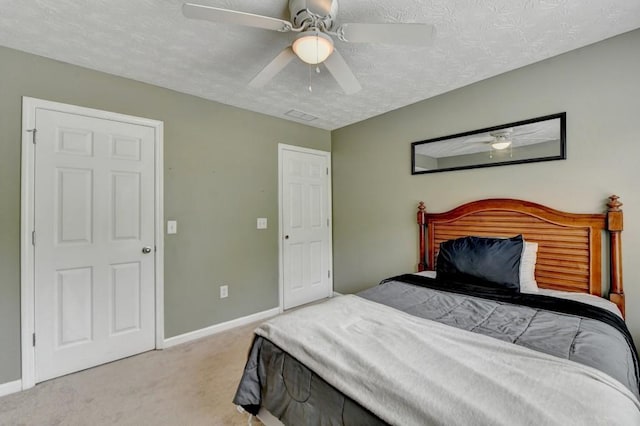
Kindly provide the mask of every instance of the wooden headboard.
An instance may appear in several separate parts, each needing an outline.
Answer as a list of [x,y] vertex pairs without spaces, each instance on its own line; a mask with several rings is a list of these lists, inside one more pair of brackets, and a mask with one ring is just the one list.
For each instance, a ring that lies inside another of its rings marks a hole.
[[522,234],[526,241],[537,242],[539,246],[535,274],[539,288],[588,293],[603,297],[602,274],[602,238],[605,230],[609,233],[610,251],[610,282],[609,299],[618,306],[624,315],[624,294],[623,290],[620,234],[623,228],[623,215],[618,197],[614,195],[609,198],[607,213],[587,214],[567,213],[527,201],[511,199],[490,199],[471,202],[444,213],[427,213],[424,203],[420,202],[417,216],[419,227],[420,255],[419,272],[434,267],[440,242],[466,236],[509,237]]

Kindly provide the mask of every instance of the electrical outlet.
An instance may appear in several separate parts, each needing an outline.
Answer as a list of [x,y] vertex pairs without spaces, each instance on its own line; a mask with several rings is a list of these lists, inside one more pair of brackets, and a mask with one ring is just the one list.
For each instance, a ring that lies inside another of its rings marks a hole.
[[222,285],[224,286],[220,286],[220,298],[227,298],[228,296],[228,285]]
[[267,229],[267,218],[257,218],[257,229]]

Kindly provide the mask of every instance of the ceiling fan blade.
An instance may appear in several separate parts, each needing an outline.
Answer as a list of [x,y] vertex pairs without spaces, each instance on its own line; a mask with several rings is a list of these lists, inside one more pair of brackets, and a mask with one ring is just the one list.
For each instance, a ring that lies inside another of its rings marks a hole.
[[286,48],[279,54],[261,71],[249,82],[249,86],[256,88],[263,87],[288,65],[292,59],[296,56],[291,47],[291,46]]
[[495,141],[496,138],[492,136],[479,136],[475,137],[472,137],[464,140],[463,143],[487,143]]
[[337,32],[340,39],[347,42],[362,43],[380,43],[393,44],[416,45],[429,45],[435,37],[435,26],[428,24],[420,24],[412,23],[398,24],[394,23],[374,24],[348,23],[342,25]]
[[219,8],[193,3],[184,3],[182,8],[184,16],[188,18],[206,20],[210,21],[234,24],[265,29],[282,32],[287,32],[291,30],[293,26],[290,22],[280,19],[238,11]]
[[532,131],[524,132],[520,132],[518,131],[514,132],[512,136],[515,137],[519,137],[532,134],[538,133],[537,129]]
[[334,49],[333,53],[323,62],[326,67],[347,95],[353,94],[361,90],[362,88],[352,71],[337,50]]

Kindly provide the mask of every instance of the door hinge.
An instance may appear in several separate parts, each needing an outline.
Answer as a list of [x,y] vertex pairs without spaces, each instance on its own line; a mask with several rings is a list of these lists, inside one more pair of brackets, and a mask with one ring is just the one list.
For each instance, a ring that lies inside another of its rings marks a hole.
[[37,130],[35,127],[34,129],[30,129],[26,131],[32,133],[32,143],[35,144],[36,144],[36,136]]
[[326,174],[329,175],[329,170],[330,169],[326,168]]
[[36,345],[36,335],[34,332],[32,335],[32,344],[34,348]]
[[35,231],[36,230],[32,231],[32,245],[35,246],[36,242],[36,235]]
[[328,278],[331,278],[331,272],[329,269],[328,274]]

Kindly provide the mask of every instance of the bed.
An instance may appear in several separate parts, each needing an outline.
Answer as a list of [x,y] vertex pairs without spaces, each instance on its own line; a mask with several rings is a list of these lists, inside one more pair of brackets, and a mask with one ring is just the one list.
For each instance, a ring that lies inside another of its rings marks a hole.
[[[621,257],[622,205],[614,195],[608,200],[606,213],[571,214],[523,200],[495,199],[471,202],[444,213],[428,213],[423,202],[418,206],[419,252],[418,272],[392,277],[356,295],[342,296],[274,318],[259,326],[233,403],[253,414],[259,414],[264,423],[369,425],[388,424],[640,424],[638,354],[623,320],[625,310]],[[479,272],[465,270],[474,258],[478,252],[485,261]],[[535,259],[531,265],[531,247],[536,246]]]

